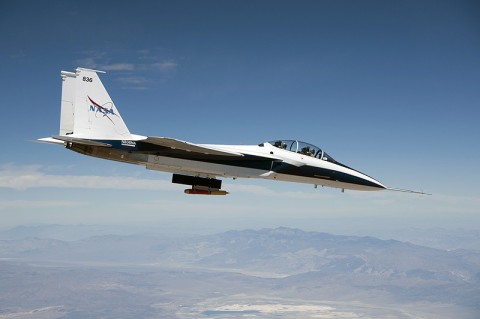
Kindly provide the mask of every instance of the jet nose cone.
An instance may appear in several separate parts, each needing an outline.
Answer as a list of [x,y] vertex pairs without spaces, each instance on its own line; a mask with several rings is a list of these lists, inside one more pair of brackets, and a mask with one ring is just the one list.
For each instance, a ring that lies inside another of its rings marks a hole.
[[385,186],[381,183],[378,181],[374,179],[372,179],[373,181],[373,185],[374,183],[376,187],[380,189],[386,189],[386,186]]
[[386,188],[383,184],[376,180],[368,176],[365,176],[365,183],[364,185],[370,188],[373,188],[373,190],[379,190],[386,189]]
[[381,190],[386,189],[386,186],[385,186],[380,182],[369,176],[362,173],[359,174],[362,176],[358,176],[362,179],[362,186],[366,187],[365,188],[365,190]]

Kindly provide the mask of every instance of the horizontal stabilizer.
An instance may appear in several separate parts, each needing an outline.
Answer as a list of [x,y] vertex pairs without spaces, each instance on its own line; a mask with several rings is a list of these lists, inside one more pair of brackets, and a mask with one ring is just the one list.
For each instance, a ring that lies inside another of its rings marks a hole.
[[51,137],[47,137],[45,138],[41,138],[34,141],[38,142],[54,144],[63,145],[64,143],[63,141],[56,139],[55,139]]
[[163,137],[149,137],[141,142],[145,142],[150,143],[157,145],[168,147],[174,149],[183,150],[189,152],[199,153],[212,155],[229,156],[244,156],[242,153],[219,149],[208,146],[200,145],[187,142],[171,138]]
[[84,139],[71,137],[65,136],[52,136],[53,139],[59,140],[65,142],[69,142],[83,145],[96,146],[110,147],[113,145],[106,143],[100,142],[88,139]]

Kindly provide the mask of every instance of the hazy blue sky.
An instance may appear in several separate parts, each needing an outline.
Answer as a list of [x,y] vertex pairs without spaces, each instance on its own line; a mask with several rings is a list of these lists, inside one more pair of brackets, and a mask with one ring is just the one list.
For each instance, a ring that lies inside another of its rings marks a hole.
[[[477,1],[346,1],[4,1],[0,2],[1,126],[3,145],[0,155],[0,228],[27,223],[149,223],[202,231],[226,228],[253,228],[283,226],[320,230],[337,227],[354,228],[457,226],[480,228],[480,142],[480,5]],[[34,139],[58,133],[61,86],[60,70],[74,71],[77,66],[108,71],[102,78],[131,132],[144,135],[167,136],[199,143],[254,144],[278,138],[303,140],[320,146],[337,160],[372,176],[388,186],[426,191],[435,194],[429,197],[387,192],[364,193],[314,188],[310,185],[251,180],[224,181],[224,188],[232,193],[225,197],[204,197],[183,195],[184,186],[170,184],[170,174],[146,170],[142,167],[90,158],[50,145],[31,143]]]

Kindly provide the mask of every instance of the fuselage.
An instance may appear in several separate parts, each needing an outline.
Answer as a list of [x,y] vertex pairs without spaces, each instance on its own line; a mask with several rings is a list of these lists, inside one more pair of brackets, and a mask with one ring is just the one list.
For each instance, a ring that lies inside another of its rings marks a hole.
[[223,151],[233,155],[204,154],[150,143],[146,140],[140,139],[136,140],[97,140],[97,142],[111,145],[107,147],[72,143],[68,144],[67,148],[83,154],[106,159],[142,165],[148,169],[208,178],[258,178],[282,181],[304,183],[353,190],[380,190],[386,188],[381,183],[366,175],[334,160],[320,149],[312,145],[294,140],[282,140],[262,143],[258,145],[229,145],[195,144],[201,147]]

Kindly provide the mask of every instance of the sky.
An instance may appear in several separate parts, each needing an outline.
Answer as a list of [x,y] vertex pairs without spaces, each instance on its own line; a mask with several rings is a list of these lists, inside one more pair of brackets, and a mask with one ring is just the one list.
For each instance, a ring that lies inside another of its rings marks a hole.
[[[169,231],[202,232],[282,226],[341,233],[366,233],[412,228],[434,227],[480,229],[480,143],[480,4],[476,1],[92,1],[7,1],[0,2],[1,131],[4,141],[0,157],[0,229],[29,224],[139,224],[158,225]],[[225,180],[222,187],[231,193],[226,196],[189,196],[182,193],[185,186],[170,184],[171,174],[147,170],[143,167],[86,157],[54,145],[35,143],[35,139],[58,134],[61,90],[60,70],[74,71],[77,66],[107,71],[101,78],[131,132],[139,135],[172,137],[196,143],[229,144],[255,144],[276,139],[296,139],[317,145],[337,160],[371,176],[388,186],[423,191],[434,194],[430,197],[392,192],[360,192],[323,188],[315,189],[312,185],[245,179]]]

